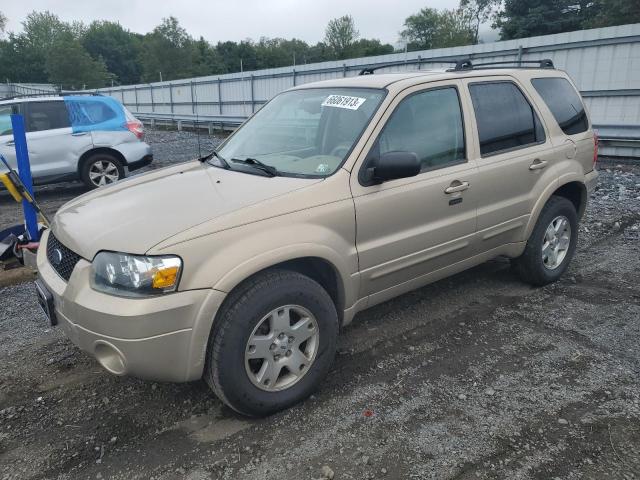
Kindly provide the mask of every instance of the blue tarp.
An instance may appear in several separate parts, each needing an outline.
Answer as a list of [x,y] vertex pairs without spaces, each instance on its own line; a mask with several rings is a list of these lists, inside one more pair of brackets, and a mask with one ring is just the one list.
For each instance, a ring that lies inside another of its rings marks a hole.
[[99,130],[102,131],[112,131],[127,130],[125,113],[123,108],[117,100],[107,96],[66,96],[64,99],[68,112],[73,133],[87,132]]

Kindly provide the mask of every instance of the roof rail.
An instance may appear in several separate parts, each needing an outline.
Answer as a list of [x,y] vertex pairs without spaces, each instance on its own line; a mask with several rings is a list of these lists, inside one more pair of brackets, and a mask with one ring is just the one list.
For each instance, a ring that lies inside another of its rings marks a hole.
[[455,59],[448,60],[444,59],[423,59],[419,58],[413,60],[401,61],[365,67],[359,73],[359,75],[368,75],[373,74],[377,69],[399,66],[416,64],[437,63],[452,63],[456,65],[446,71],[451,72],[456,72],[474,70],[488,68],[531,68],[530,65],[535,65],[539,68],[555,69],[554,65],[551,59],[531,60],[519,60],[507,61],[485,62],[476,64],[472,63],[471,58]]
[[[485,62],[476,64],[472,64],[470,59],[468,62],[469,64],[466,69],[473,69],[471,70],[490,68],[531,68],[530,65],[537,65],[538,68],[554,69],[555,67],[551,59],[543,59],[539,60],[519,60],[507,61]],[[453,71],[463,70],[456,67],[450,71]]]
[[74,91],[54,91],[46,92],[44,91],[40,93],[20,94],[0,98],[0,100],[10,100],[22,98],[43,97],[60,96],[79,95],[100,96],[104,95],[98,92]]
[[453,59],[449,60],[445,59],[427,59],[417,58],[417,59],[402,61],[391,62],[386,64],[374,65],[363,68],[358,75],[368,75],[372,74],[379,69],[397,66],[434,63],[438,64],[447,63],[451,63],[455,64],[455,69],[460,70],[466,68],[466,65],[471,63],[469,59]]

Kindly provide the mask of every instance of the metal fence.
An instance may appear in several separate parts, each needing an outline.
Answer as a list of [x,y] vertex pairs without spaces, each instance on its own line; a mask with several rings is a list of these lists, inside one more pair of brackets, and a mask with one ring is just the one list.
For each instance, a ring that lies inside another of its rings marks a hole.
[[448,60],[469,58],[476,62],[551,59],[557,68],[565,70],[572,76],[579,88],[601,137],[603,154],[640,157],[640,23],[468,46],[419,51],[230,74],[100,89],[101,93],[113,96],[141,119],[154,122],[178,122],[179,126],[185,124],[199,124],[212,127],[234,128],[276,94],[293,86],[316,81],[357,75],[362,68],[385,64],[391,65],[377,71],[402,71],[449,67]]

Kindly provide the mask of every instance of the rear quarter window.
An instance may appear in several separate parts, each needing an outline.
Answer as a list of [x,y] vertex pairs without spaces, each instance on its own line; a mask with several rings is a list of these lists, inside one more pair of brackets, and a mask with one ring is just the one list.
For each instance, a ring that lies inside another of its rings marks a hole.
[[569,81],[564,78],[559,77],[557,78],[542,78],[532,79],[532,85],[541,97],[551,112],[560,127],[565,134],[570,135],[585,132],[588,128],[588,119],[583,104],[579,95]]

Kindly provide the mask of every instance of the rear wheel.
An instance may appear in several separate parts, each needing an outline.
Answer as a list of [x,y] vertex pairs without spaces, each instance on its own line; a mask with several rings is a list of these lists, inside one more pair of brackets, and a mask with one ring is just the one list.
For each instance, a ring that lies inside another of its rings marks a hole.
[[92,156],[82,165],[81,174],[82,181],[90,188],[95,188],[111,184],[125,177],[125,172],[124,167],[121,161],[112,155],[105,153],[99,153]]
[[232,293],[220,312],[210,338],[204,379],[218,396],[229,406],[240,413],[251,416],[264,416],[288,407],[302,400],[312,393],[327,373],[335,355],[338,326],[338,319],[335,307],[327,292],[314,280],[296,272],[281,270],[273,270],[259,275],[247,281]]
[[577,214],[574,205],[564,197],[552,196],[542,210],[522,255],[513,261],[515,269],[522,280],[533,285],[540,286],[556,281],[568,267],[575,250],[577,242],[578,224]]

